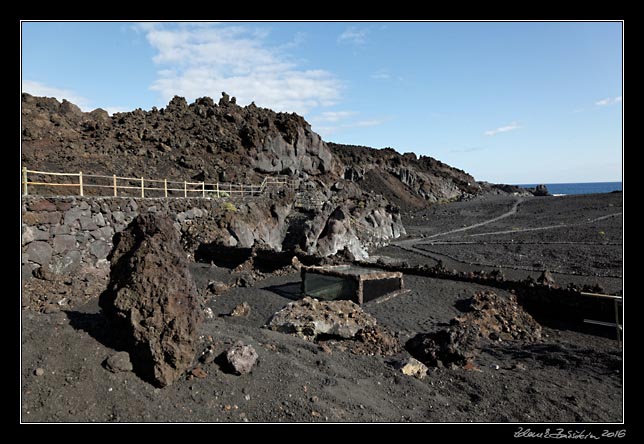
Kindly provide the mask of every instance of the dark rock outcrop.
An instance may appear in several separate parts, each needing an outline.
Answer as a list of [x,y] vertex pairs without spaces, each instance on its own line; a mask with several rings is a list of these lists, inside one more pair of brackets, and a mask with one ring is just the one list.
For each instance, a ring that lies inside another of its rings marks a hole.
[[536,196],[550,196],[550,194],[546,185],[542,184],[536,186],[533,190],[531,188],[532,193]]
[[[224,93],[218,104],[208,97],[198,99],[189,105],[184,98],[175,96],[165,108],[118,113],[110,117],[100,108],[85,114],[76,106],[64,100],[62,104],[53,98],[37,97],[22,93],[22,136],[23,140],[22,159],[29,168],[68,171],[90,170],[96,174],[115,174],[139,178],[143,170],[149,177],[182,180],[189,178],[211,182],[218,181],[260,183],[264,174],[277,174],[339,177],[343,168],[327,146],[302,117],[295,114],[281,113],[252,105],[240,107]],[[90,169],[85,156],[91,152],[94,160]]]
[[407,153],[402,155],[390,148],[381,149],[325,143],[302,117],[292,113],[278,113],[251,104],[242,108],[224,92],[217,104],[209,97],[200,98],[189,105],[183,97],[174,97],[164,109],[147,111],[139,109],[109,116],[101,108],[86,114],[65,100],[62,104],[53,98],[35,97],[25,93],[22,97],[23,146],[22,153],[23,163],[34,169],[53,169],[71,171],[88,170],[87,154],[91,154],[91,173],[138,177],[143,170],[150,178],[189,179],[210,182],[236,182],[259,183],[265,175],[282,174],[308,182],[316,180],[335,191],[341,190],[347,182],[355,182],[365,194],[372,192],[380,194],[398,207],[420,207],[430,203],[459,199],[480,193],[483,188],[470,175],[430,157]]
[[404,347],[417,359],[429,366],[442,366],[450,365],[463,366],[472,361],[479,352],[481,339],[500,340],[516,339],[530,342],[539,340],[541,336],[541,326],[527,313],[518,304],[515,296],[502,297],[492,292],[481,292],[476,294],[467,302],[466,313],[453,319],[448,328],[428,333],[419,333],[408,341]]
[[190,367],[194,359],[197,339],[197,328],[203,317],[197,297],[196,287],[187,267],[187,259],[180,245],[178,235],[171,218],[149,213],[137,216],[129,227],[121,233],[112,254],[110,281],[108,288],[100,297],[99,304],[106,316],[111,320],[113,332],[125,343],[133,362],[134,370],[142,377],[160,386],[170,385]]
[[[251,104],[242,108],[226,93],[217,103],[206,96],[190,104],[182,97],[174,97],[165,108],[118,113],[111,116],[99,109],[86,114],[67,101],[22,94],[22,162],[31,169],[53,171],[82,171],[95,174],[140,177],[142,172],[151,179],[204,181],[204,193],[213,197],[215,183],[224,182],[218,197],[227,197],[234,183],[259,184],[268,176],[285,175],[289,185],[271,189],[260,198],[244,202],[234,197],[222,204],[225,210],[214,219],[207,217],[211,225],[187,228],[186,238],[208,237],[198,242],[246,249],[263,244],[277,252],[287,250],[326,257],[344,251],[354,258],[365,259],[369,248],[383,245],[405,233],[398,211],[474,196],[490,188],[476,182],[472,176],[430,157],[407,153],[402,155],[390,148],[381,149],[325,143],[301,116],[291,113],[278,113]],[[73,217],[83,229],[99,229],[101,221],[65,212],[65,224],[71,223]],[[51,221],[62,217],[59,212],[40,211],[37,216]],[[94,245],[96,256],[102,258],[107,252],[108,245]],[[48,259],[46,251],[36,251],[34,257],[43,263]],[[85,194],[105,193],[105,189],[87,186]],[[77,193],[76,186],[48,191]],[[159,197],[164,193],[156,189],[148,197]],[[182,229],[187,214],[177,216]],[[25,233],[26,240],[35,233]]]
[[462,366],[475,357],[478,351],[478,330],[475,328],[455,328],[451,327],[446,329],[427,333],[419,333],[404,344],[406,348],[414,357],[430,367],[445,366],[452,364]]
[[367,147],[329,143],[329,147],[341,160],[344,166],[343,179],[356,183],[366,192],[373,191],[382,195],[392,203],[404,209],[423,207],[429,203],[444,202],[478,194],[481,192],[481,187],[471,175],[443,163],[429,156],[417,156],[413,153],[401,154],[390,148],[376,150]]

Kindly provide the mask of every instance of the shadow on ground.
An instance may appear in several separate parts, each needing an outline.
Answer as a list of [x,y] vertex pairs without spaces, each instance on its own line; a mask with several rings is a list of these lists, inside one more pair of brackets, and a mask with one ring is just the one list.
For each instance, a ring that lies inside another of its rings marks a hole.
[[69,320],[70,324],[74,329],[84,331],[103,345],[116,351],[123,351],[127,349],[122,338],[117,337],[111,329],[108,319],[100,312],[96,313],[92,313],[77,311],[64,311]]
[[302,291],[302,285],[300,281],[296,281],[280,285],[264,287],[263,286],[262,290],[270,291],[283,297],[293,300],[298,300],[304,297]]

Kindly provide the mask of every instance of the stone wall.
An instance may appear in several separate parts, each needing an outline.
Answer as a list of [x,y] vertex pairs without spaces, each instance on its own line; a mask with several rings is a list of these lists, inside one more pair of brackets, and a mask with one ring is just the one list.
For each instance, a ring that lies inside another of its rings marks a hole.
[[25,196],[22,201],[22,279],[30,279],[38,268],[42,268],[41,272],[35,274],[72,275],[77,276],[102,274],[107,275],[109,271],[108,255],[112,249],[114,234],[121,231],[142,211],[152,212],[161,211],[167,212],[175,218],[177,229],[185,228],[192,220],[207,216],[211,211],[219,211],[223,202],[207,200],[201,198],[153,199],[101,197],[70,197],[48,198],[33,196]]
[[[189,258],[203,245],[214,245],[249,249],[255,246],[280,252],[284,247],[311,255],[327,256],[346,249],[357,258],[367,257],[367,248],[385,243],[404,232],[399,215],[386,209],[384,200],[373,198],[366,202],[357,202],[339,192],[314,215],[300,213],[293,208],[294,196],[292,192],[277,190],[260,197],[211,199],[197,198],[61,197],[25,196],[22,201],[22,251],[23,305],[40,310],[53,305],[76,305],[97,295],[106,288],[110,270],[108,257],[112,249],[115,235],[125,229],[139,213],[162,212],[173,218],[175,228],[180,232],[182,244]],[[289,232],[293,239],[286,239]]]

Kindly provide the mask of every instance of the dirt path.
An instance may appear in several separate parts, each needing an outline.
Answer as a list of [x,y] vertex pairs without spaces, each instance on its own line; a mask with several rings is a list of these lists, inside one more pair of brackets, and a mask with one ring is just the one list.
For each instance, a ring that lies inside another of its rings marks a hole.
[[[390,246],[409,256],[412,262],[422,261],[421,257],[430,263],[441,261],[445,267],[461,271],[502,270],[507,278],[522,280],[530,276],[536,279],[545,268],[558,276],[557,281],[561,285],[590,283],[599,284],[611,291],[618,291],[621,287],[621,235],[611,227],[623,214],[615,200],[615,196],[593,198],[585,197],[551,200],[508,198],[505,208],[497,207],[495,212],[488,212],[480,221],[473,221],[461,228],[451,228],[458,225],[458,214],[475,214],[479,206],[483,212],[487,206],[485,202],[471,202],[471,209],[462,204],[456,211],[436,211],[429,215],[422,215],[425,225],[417,225],[418,234],[410,238],[394,242]],[[587,205],[588,212],[581,213],[571,210],[580,204]],[[489,232],[468,231],[488,225]]]
[[[589,224],[604,220],[614,217],[619,216],[623,214],[622,212],[618,212],[607,215],[595,218],[594,219],[582,222],[570,224],[563,224],[521,229],[516,229],[491,232],[472,234],[471,237],[490,235],[508,234],[513,233],[518,233],[532,231],[537,231],[554,229],[561,228],[566,228],[580,225]],[[440,233],[443,234],[448,234],[446,233]]]
[[517,198],[510,210],[498,216],[475,224],[431,235],[424,238],[412,238],[394,242],[391,244],[402,247],[412,247],[420,240],[424,240],[434,238],[441,236],[474,229],[506,218],[517,213],[518,205],[525,199]]

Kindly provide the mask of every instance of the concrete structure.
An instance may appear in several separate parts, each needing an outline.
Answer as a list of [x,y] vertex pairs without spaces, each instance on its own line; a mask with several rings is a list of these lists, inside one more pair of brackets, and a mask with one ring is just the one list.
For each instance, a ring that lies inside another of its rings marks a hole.
[[339,265],[335,266],[314,266],[301,268],[302,284],[302,294],[325,300],[345,299],[361,304],[391,293],[400,291],[404,288],[402,272],[391,272],[348,265]]

